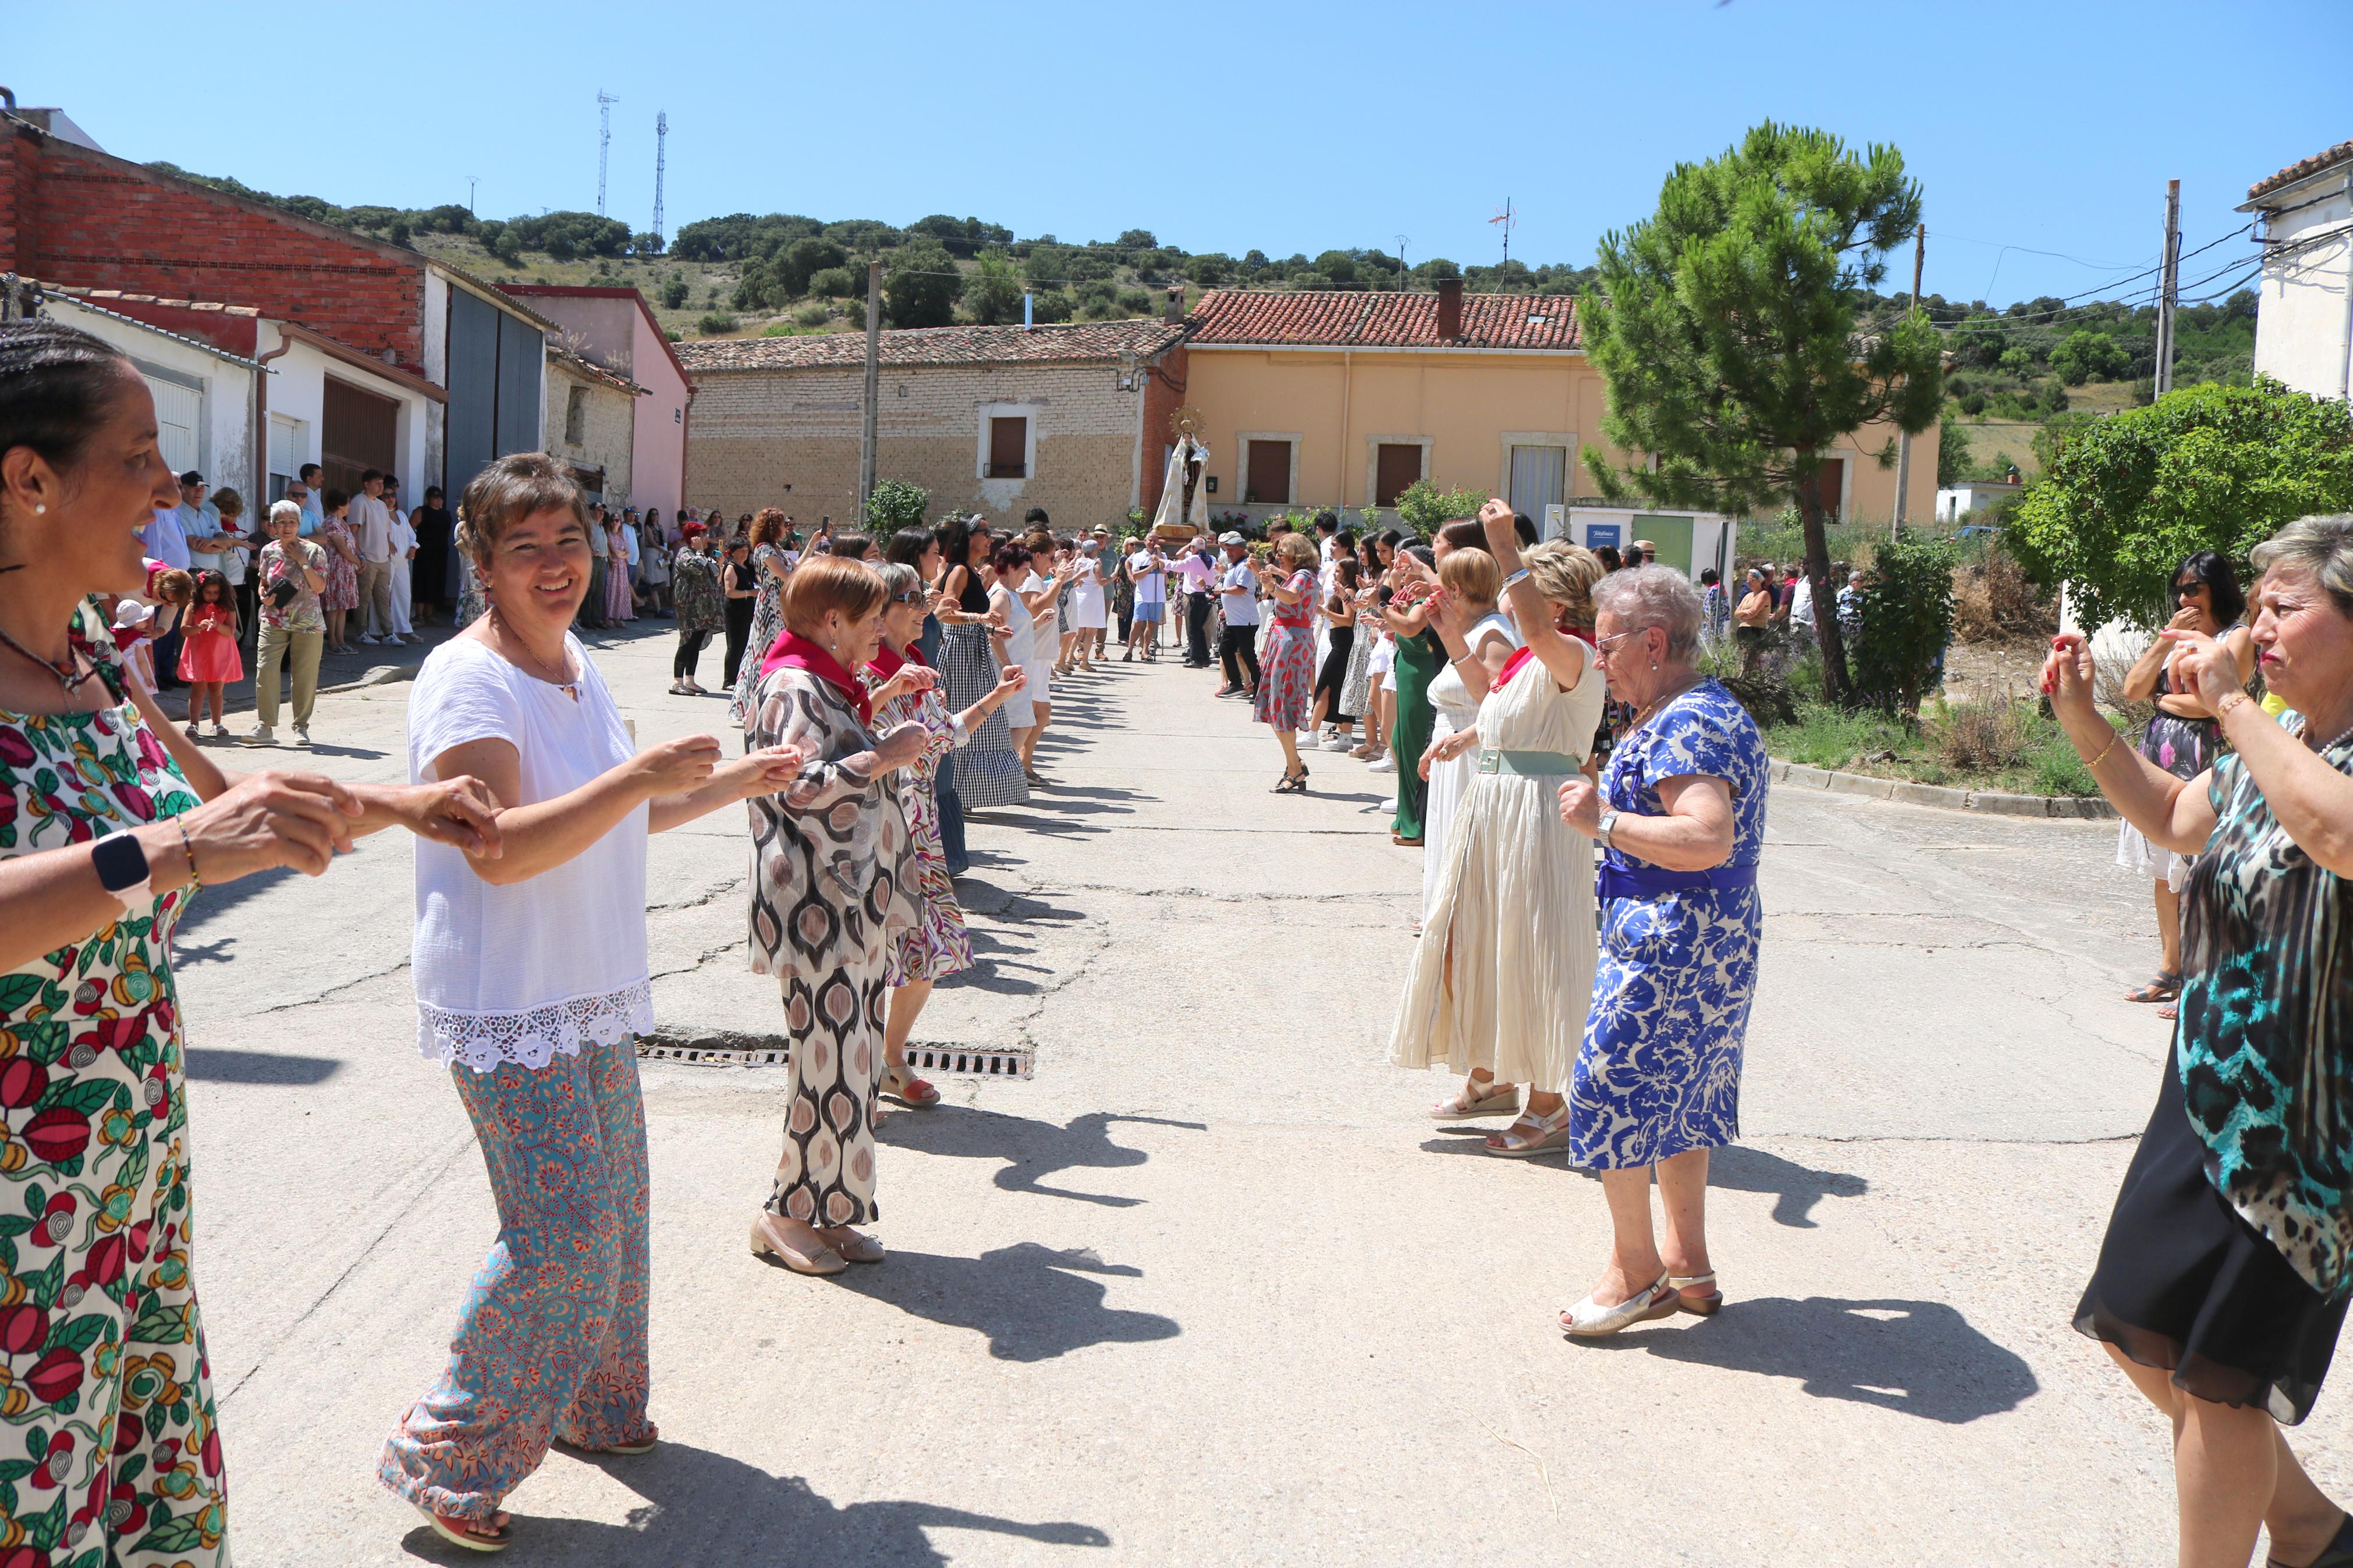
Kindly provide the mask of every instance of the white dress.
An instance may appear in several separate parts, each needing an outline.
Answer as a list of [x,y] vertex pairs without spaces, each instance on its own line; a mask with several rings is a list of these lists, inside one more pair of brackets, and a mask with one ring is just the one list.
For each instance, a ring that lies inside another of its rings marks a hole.
[[[1029,679],[1024,693],[1033,700],[1049,698],[1051,671],[1060,656],[1060,617],[1058,606],[1050,602],[1045,611],[1034,613],[1032,630],[1032,657],[1024,666]],[[1020,586],[1022,594],[1035,594],[1046,587],[1046,580],[1033,570]]]
[[[1476,759],[1467,755],[1432,764],[1427,783],[1423,817],[1425,846],[1444,846],[1452,816],[1472,777]],[[1434,711],[1432,742],[1474,724],[1481,706],[1470,695],[1458,667],[1451,663],[1426,689]],[[1491,614],[1473,625],[1466,639],[1470,655],[1474,658],[1499,637],[1508,648],[1516,649],[1522,643],[1511,620],[1500,614]],[[1440,889],[1442,856],[1425,851],[1423,865],[1422,915],[1426,927]],[[1419,759],[1399,759],[1399,766],[1418,765]]]
[[389,586],[392,613],[392,630],[396,635],[406,637],[415,633],[411,619],[413,563],[407,553],[417,543],[417,536],[406,515],[395,510],[392,515],[392,552],[389,565]]
[[[1001,659],[1007,667],[1018,666],[1029,672],[1032,683],[1038,679],[1032,668],[1036,643],[1032,616],[1019,597],[1000,582],[988,590],[992,608],[1001,614],[1012,635],[1002,644]],[[1010,729],[1018,731],[1036,724],[1028,686],[1009,697],[1003,705]]]
[[[1457,1073],[1485,1066],[1502,1081],[1528,1083],[1540,1091],[1564,1092],[1577,1057],[1598,966],[1593,842],[1561,820],[1556,796],[1569,773],[1527,775],[1474,765],[1440,849],[1430,839],[1441,873],[1438,899],[1426,922],[1394,1024],[1391,1058],[1399,1066],[1425,1068],[1442,1061]],[[1590,650],[1577,687],[1564,693],[1539,659],[1530,658],[1481,704],[1477,717],[1482,755],[1493,752],[1557,753],[1581,763],[1588,753],[1605,700],[1605,680],[1591,663]]]
[[1107,626],[1107,605],[1100,563],[1093,558],[1082,558],[1073,569],[1074,577],[1071,594],[1072,607],[1072,628],[1079,630],[1101,630]]
[[[582,854],[526,881],[497,887],[479,878],[459,849],[418,837],[415,842],[414,977],[421,1054],[485,1073],[511,1061],[535,1071],[558,1053],[576,1056],[583,1043],[613,1044],[652,1028],[646,925],[647,806],[641,804]],[[565,689],[533,677],[475,639],[456,637],[432,651],[419,671],[408,710],[411,781],[432,782],[434,759],[463,742],[497,737],[516,745],[522,772],[519,805],[554,799],[580,787],[632,755],[634,748],[613,697],[576,639],[567,635],[565,647],[582,673],[577,700]]]

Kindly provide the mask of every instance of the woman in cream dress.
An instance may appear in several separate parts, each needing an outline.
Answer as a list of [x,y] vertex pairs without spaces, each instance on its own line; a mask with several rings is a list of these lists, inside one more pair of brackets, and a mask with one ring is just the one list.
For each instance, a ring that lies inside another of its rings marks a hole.
[[[1603,574],[1599,559],[1584,548],[1556,541],[1536,546],[1522,561],[1507,509],[1488,541],[1507,585],[1503,596],[1526,645],[1507,662],[1479,707],[1476,723],[1435,744],[1440,757],[1471,757],[1473,772],[1440,847],[1440,880],[1396,1019],[1391,1056],[1399,1066],[1424,1068],[1440,1062],[1469,1077],[1459,1093],[1433,1109],[1434,1118],[1448,1121],[1521,1111],[1510,1128],[1486,1141],[1490,1153],[1522,1158],[1566,1146],[1568,1113],[1563,1098],[1579,1047],[1598,962],[1592,842],[1560,819],[1556,794],[1586,763],[1606,695],[1590,645],[1591,586]],[[1525,1108],[1515,1091],[1520,1081],[1530,1089]]]
[[1459,749],[1440,754],[1444,741],[1474,726],[1482,702],[1508,659],[1524,643],[1508,618],[1495,610],[1502,575],[1493,556],[1482,549],[1457,546],[1440,561],[1440,595],[1434,597],[1430,625],[1442,642],[1450,662],[1427,689],[1433,713],[1432,737],[1417,765],[1427,784],[1423,815],[1425,845],[1421,917],[1427,925],[1444,879],[1445,854],[1430,852],[1446,847],[1453,816],[1473,776],[1474,756]]

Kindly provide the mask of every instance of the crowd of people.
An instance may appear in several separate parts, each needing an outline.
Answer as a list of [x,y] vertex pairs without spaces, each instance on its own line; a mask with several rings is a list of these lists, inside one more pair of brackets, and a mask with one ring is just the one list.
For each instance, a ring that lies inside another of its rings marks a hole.
[[[420,1050],[445,1065],[482,1146],[501,1233],[464,1298],[446,1370],[392,1425],[378,1475],[448,1542],[484,1552],[512,1541],[502,1502],[557,1440],[615,1456],[649,1451],[648,1163],[633,1040],[653,1026],[645,919],[648,837],[740,805],[747,814],[750,964],[775,982],[790,1053],[777,1163],[750,1227],[754,1253],[812,1277],[880,1263],[879,1102],[936,1103],[903,1051],[934,985],[972,962],[954,877],[962,820],[1031,786],[1051,687],[1102,663],[1115,620],[1124,660],[1155,661],[1181,620],[1187,663],[1220,668],[1221,689],[1277,732],[1282,795],[1310,795],[1309,751],[1391,762],[1395,839],[1424,848],[1420,936],[1391,1031],[1394,1061],[1460,1075],[1435,1118],[1502,1121],[1485,1146],[1500,1158],[1556,1151],[1601,1177],[1611,1252],[1561,1326],[1577,1339],[1725,1303],[1704,1230],[1708,1155],[1736,1137],[1744,1037],[1757,978],[1767,764],[1757,726],[1699,662],[1710,603],[1679,569],[1544,542],[1501,500],[1422,541],[1275,528],[1271,541],[1056,536],[1042,515],[1002,534],[979,519],[787,548],[786,519],[684,520],[657,588],[681,607],[680,641],[770,624],[729,685],[744,747],[701,734],[638,747],[576,625],[599,586],[641,584],[563,466],[539,453],[499,458],[469,484],[452,548],[485,609],[428,656],[409,706],[410,783],[353,785],[300,770],[232,773],[156,705],[165,635],[204,685],[238,643],[240,584],[254,588],[262,657],[315,663],[332,551],[290,494],[241,579],[155,559],[154,520],[194,501],[162,459],[146,384],[118,352],[69,326],[0,324],[0,1183],[37,1221],[6,1241],[11,1394],[0,1415],[0,1527],[61,1561],[131,1559],[164,1532],[174,1562],[227,1561],[227,1482],[188,1241],[191,1185],[172,929],[200,888],[284,867],[322,876],[359,836],[397,826],[416,837],[414,970]],[[2055,639],[2043,689],[2088,769],[2148,851],[2179,858],[2179,1022],[2158,1095],[2076,1316],[2173,1427],[2184,1563],[2242,1563],[2266,1528],[2278,1563],[2353,1562],[2353,1521],[2309,1480],[2282,1436],[2317,1397],[2352,1287],[2352,927],[2342,908],[2353,847],[2353,516],[2304,518],[2253,551],[2252,597],[2194,557],[2175,578],[2182,609],[2140,682],[2194,701],[2202,767],[2129,745],[2104,713],[2086,640]],[[185,1397],[130,1417],[133,1378],[168,1380]],[[182,536],[226,553],[243,529]]]

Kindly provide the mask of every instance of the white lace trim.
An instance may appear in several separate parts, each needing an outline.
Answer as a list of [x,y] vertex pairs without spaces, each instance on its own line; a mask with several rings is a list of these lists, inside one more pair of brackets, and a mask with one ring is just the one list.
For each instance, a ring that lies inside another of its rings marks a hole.
[[424,1058],[444,1065],[459,1064],[484,1074],[510,1062],[533,1071],[544,1068],[556,1052],[576,1057],[584,1041],[607,1046],[650,1032],[653,1025],[649,980],[641,980],[615,992],[573,998],[522,1012],[466,1013],[418,1003],[418,1048]]

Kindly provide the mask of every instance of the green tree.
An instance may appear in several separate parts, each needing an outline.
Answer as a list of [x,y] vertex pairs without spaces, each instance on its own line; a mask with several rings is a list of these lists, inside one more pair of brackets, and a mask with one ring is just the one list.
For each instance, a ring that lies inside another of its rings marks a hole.
[[2131,356],[2109,333],[2078,329],[2050,354],[2050,364],[2067,386],[2080,385],[2090,380],[2113,380],[2122,377],[2131,366]]
[[948,252],[934,243],[914,242],[902,247],[894,256],[887,270],[883,291],[888,323],[894,328],[923,328],[951,324],[964,281]]
[[1875,545],[1869,583],[1862,595],[1855,652],[1856,688],[1862,702],[1908,720],[1916,718],[1919,702],[1937,681],[1940,660],[1950,639],[1954,604],[1952,583],[1959,551],[1950,539],[1915,531]]
[[881,479],[867,499],[863,517],[868,529],[881,538],[899,530],[923,527],[930,498],[929,490],[910,482],[892,479]]
[[988,251],[980,256],[975,273],[965,280],[963,300],[967,314],[978,324],[996,325],[1018,321],[1021,317],[1023,284],[1009,258],[1003,251]]
[[[1807,569],[1817,605],[1830,604],[1832,591],[1819,477],[1829,447],[1865,425],[1882,421],[1915,434],[1937,420],[1942,402],[1942,337],[1917,309],[1866,335],[1856,327],[1894,247],[1908,242],[1922,205],[1895,147],[1873,144],[1860,158],[1827,132],[1763,123],[1715,161],[1678,166],[1666,180],[1656,216],[1601,242],[1599,293],[1581,299],[1588,353],[1607,382],[1606,436],[1623,452],[1654,456],[1657,468],[1614,467],[1595,448],[1587,462],[1606,496],[1638,493],[1663,505],[1748,514],[1794,500],[1803,516]],[[1826,698],[1843,706],[1851,700],[1847,666],[1836,616],[1817,616]],[[1883,467],[1894,462],[1893,438],[1875,455]]]
[[1440,489],[1426,478],[1412,482],[1398,498],[1394,507],[1401,522],[1409,530],[1426,538],[1431,535],[1447,521],[1474,517],[1488,497],[1487,492],[1472,489]]
[[1971,441],[1951,407],[1947,406],[1940,414],[1940,434],[1936,474],[1936,484],[1941,488],[1957,483],[1968,472],[1972,455]]
[[659,296],[661,304],[667,309],[677,310],[687,306],[689,296],[689,285],[682,276],[675,274],[662,283]]
[[1224,253],[1204,253],[1190,257],[1185,266],[1186,277],[1204,289],[1222,287],[1232,280],[1235,271],[1235,262]]
[[2124,411],[2091,425],[2068,440],[2046,477],[2021,496],[2005,539],[2031,576],[2045,585],[2068,584],[2076,622],[2094,626],[2122,616],[2153,629],[2169,610],[2167,591],[2180,561],[2192,552],[2210,548],[2237,561],[2284,523],[2308,513],[2353,510],[2353,421],[2344,403],[2313,398],[2266,379],[2249,388],[2203,384],[2172,392],[2147,406]]

